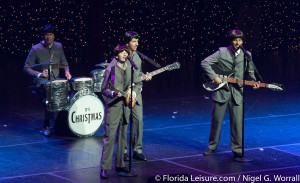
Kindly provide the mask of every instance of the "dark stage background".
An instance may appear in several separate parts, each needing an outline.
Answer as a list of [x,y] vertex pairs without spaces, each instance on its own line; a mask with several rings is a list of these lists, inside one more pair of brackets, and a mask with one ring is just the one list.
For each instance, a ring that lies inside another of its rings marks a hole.
[[[201,85],[202,72],[200,68],[200,61],[215,51],[220,47],[229,45],[225,37],[228,30],[235,28],[243,30],[247,37],[244,47],[252,52],[255,63],[265,82],[277,82],[287,85],[299,83],[300,58],[299,45],[300,36],[299,31],[300,24],[299,17],[299,1],[249,0],[240,1],[234,0],[193,0],[155,0],[151,1],[141,0],[132,1],[128,0],[122,1],[118,0],[104,1],[94,0],[78,1],[74,0],[8,1],[0,0],[0,53],[1,65],[0,69],[1,83],[1,112],[4,112],[15,106],[36,107],[36,102],[28,102],[35,100],[30,91],[31,78],[27,77],[22,70],[26,58],[31,46],[39,42],[42,38],[42,30],[44,25],[48,23],[54,24],[59,32],[56,36],[56,40],[63,43],[73,77],[88,76],[91,70],[97,69],[94,65],[104,61],[109,62],[111,58],[111,52],[116,45],[121,43],[124,32],[130,30],[138,32],[141,36],[139,50],[164,66],[177,61],[181,62],[181,69],[155,76],[151,82],[144,83],[144,101],[160,99],[184,97],[206,94]],[[143,66],[143,71],[153,71],[155,67],[144,61]]]

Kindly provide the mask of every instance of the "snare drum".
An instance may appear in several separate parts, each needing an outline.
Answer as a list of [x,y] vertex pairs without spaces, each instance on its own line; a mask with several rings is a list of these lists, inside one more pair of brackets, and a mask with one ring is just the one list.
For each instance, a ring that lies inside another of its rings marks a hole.
[[47,110],[52,112],[64,110],[69,104],[69,95],[68,93],[69,89],[69,85],[68,80],[62,79],[57,79],[55,80],[49,81],[45,84],[46,98],[46,102]]
[[92,70],[90,73],[91,76],[94,82],[93,89],[94,87],[94,92],[101,92],[101,88],[103,80],[103,76],[105,71],[104,69],[94,69],[96,70]]
[[93,82],[92,78],[86,77],[77,77],[72,79],[71,80],[71,84],[72,88],[74,91],[78,91],[84,89],[91,89],[92,91],[93,87]]
[[104,117],[104,106],[102,102],[92,91],[93,90],[80,90],[75,94],[71,100],[70,106],[68,112],[68,124],[71,131],[76,135],[82,137],[88,136],[92,136],[100,127],[103,121]]

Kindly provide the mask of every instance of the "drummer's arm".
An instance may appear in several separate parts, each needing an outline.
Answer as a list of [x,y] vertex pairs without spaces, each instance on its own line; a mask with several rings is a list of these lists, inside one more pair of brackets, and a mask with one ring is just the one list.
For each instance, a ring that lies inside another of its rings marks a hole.
[[23,70],[25,73],[33,77],[40,77],[42,73],[32,69],[31,67],[35,64],[36,56],[36,54],[34,50],[32,49],[31,49],[27,57],[24,65]]
[[61,57],[60,58],[60,63],[66,65],[65,69],[64,67],[65,73],[65,77],[69,80],[70,80],[72,76],[71,76],[69,67],[64,51],[62,47]]
[[65,76],[69,81],[72,77],[69,71],[65,71]]

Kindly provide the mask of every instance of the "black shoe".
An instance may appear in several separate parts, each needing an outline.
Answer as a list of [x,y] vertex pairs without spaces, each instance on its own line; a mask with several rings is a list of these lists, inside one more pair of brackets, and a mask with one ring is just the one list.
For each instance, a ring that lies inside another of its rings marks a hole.
[[215,150],[211,150],[209,149],[204,152],[203,153],[204,156],[210,156],[215,154]]
[[100,177],[103,179],[107,179],[108,178],[107,171],[103,169],[101,169],[100,172]]
[[125,167],[116,167],[115,170],[116,172],[120,172],[129,173],[130,172],[129,169],[128,169]]
[[129,161],[129,155],[128,157],[127,153],[124,153],[124,161]]
[[135,159],[141,161],[147,161],[146,157],[141,153],[134,152],[133,157]]
[[233,152],[234,158],[243,158],[243,157],[242,153],[239,153]]
[[43,134],[45,137],[49,137],[51,134],[50,127],[44,127],[43,130]]

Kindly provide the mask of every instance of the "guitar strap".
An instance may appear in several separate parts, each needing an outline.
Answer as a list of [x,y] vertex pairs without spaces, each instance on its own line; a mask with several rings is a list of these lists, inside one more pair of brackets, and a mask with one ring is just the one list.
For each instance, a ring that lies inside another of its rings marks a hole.
[[251,64],[255,72],[258,76],[259,77],[261,82],[263,82],[263,80],[259,72],[252,59],[247,57],[246,54],[244,57],[246,58],[243,58],[249,60],[249,64]]
[[158,68],[161,68],[161,65],[148,57],[142,53],[138,51],[136,51],[139,55],[153,65]]

